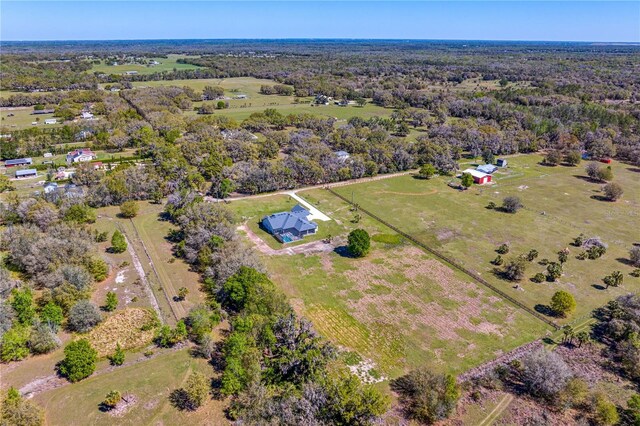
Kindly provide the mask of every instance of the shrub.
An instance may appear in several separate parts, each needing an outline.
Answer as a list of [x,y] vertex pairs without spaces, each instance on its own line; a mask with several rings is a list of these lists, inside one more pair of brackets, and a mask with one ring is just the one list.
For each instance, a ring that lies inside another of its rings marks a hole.
[[526,267],[526,264],[524,260],[520,258],[516,258],[507,263],[503,272],[506,279],[513,281],[517,281],[521,280],[524,276]]
[[538,283],[542,283],[545,279],[546,278],[544,274],[542,273],[536,273],[532,279],[532,281]]
[[623,190],[622,186],[615,182],[611,182],[604,185],[603,189],[606,198],[610,201],[616,201],[621,198],[623,194]]
[[557,253],[558,255],[558,260],[560,264],[565,264],[568,259],[569,250],[565,249],[563,249]]
[[563,271],[562,266],[560,263],[552,262],[547,265],[547,277],[550,282],[554,282],[559,278],[562,276]]
[[637,268],[633,270],[630,274],[632,276],[638,278],[636,277],[640,277],[640,268]]
[[540,349],[525,356],[522,361],[522,381],[524,386],[532,396],[551,400],[560,393],[564,389],[572,374],[570,369],[558,354],[542,349]]
[[203,404],[210,390],[210,383],[206,376],[198,372],[194,372],[188,378],[184,388],[188,403],[189,409],[196,409]]
[[86,266],[89,272],[93,277],[95,281],[99,282],[104,280],[108,277],[109,268],[107,264],[103,259],[96,257],[92,257],[87,261]]
[[393,390],[399,394],[400,401],[411,419],[430,424],[448,417],[454,409],[460,396],[460,392],[455,379],[452,375],[443,375],[432,373],[426,369],[412,370],[406,375],[392,381],[391,386]]
[[464,188],[468,188],[472,186],[474,182],[473,176],[471,174],[467,173],[463,173],[461,177],[461,183]]
[[622,273],[619,271],[614,271],[614,272],[604,278],[603,281],[607,287],[607,288],[611,286],[616,287],[620,286],[623,282],[624,277]]
[[11,305],[15,312],[17,321],[23,325],[30,325],[35,316],[35,310],[33,300],[33,295],[31,289],[27,287],[20,289],[13,289],[12,292]]
[[24,326],[15,326],[15,325],[3,334],[0,349],[0,360],[3,362],[18,361],[28,356],[29,350],[27,345],[29,336],[29,329]]
[[636,267],[640,267],[640,246],[633,246],[629,252],[629,259],[632,265]]
[[492,262],[493,265],[499,266],[503,264],[503,259],[501,255],[498,255]]
[[40,313],[39,316],[42,322],[47,324],[55,331],[57,331],[58,327],[63,323],[64,317],[62,308],[57,305],[52,301],[49,301],[44,307]]
[[602,246],[595,245],[590,247],[587,251],[587,257],[592,260],[598,259],[599,258],[603,256],[606,252],[606,247]]
[[597,425],[606,426],[616,425],[620,419],[615,404],[612,403],[604,393],[596,393],[593,398],[593,402],[594,420]]
[[552,297],[550,307],[558,316],[565,317],[574,311],[576,307],[576,303],[574,297],[569,293],[562,290],[555,293]]
[[611,166],[606,166],[608,167],[600,167],[597,172],[597,176],[598,180],[603,181],[609,181],[613,179],[613,174]]
[[108,357],[110,361],[111,365],[118,366],[122,365],[124,363],[125,359],[125,353],[119,343],[118,343],[115,351],[112,355]]
[[36,354],[42,354],[50,352],[61,345],[61,341],[56,335],[54,330],[46,323],[37,323],[31,332],[29,340],[29,346],[32,352]]
[[105,300],[104,310],[109,312],[114,311],[117,307],[118,303],[118,299],[116,293],[112,291],[109,291],[106,295],[106,302]]
[[573,166],[577,166],[581,161],[581,155],[579,151],[569,151],[565,156],[565,161],[568,165]]
[[96,215],[95,210],[88,206],[84,204],[74,204],[67,209],[64,215],[63,219],[68,222],[73,222],[82,224],[85,223],[94,223],[96,219]]
[[509,196],[504,198],[502,206],[502,210],[509,213],[515,213],[523,207],[523,206],[519,198],[515,196]]
[[66,377],[70,382],[76,382],[89,376],[95,371],[97,355],[97,351],[91,347],[90,343],[85,338],[72,342],[67,345],[64,350],[65,357],[59,365],[60,374]]
[[111,241],[111,248],[112,252],[117,253],[121,253],[127,250],[127,243],[125,237],[119,230],[115,230],[113,234]]
[[497,208],[497,206],[495,202],[492,201],[488,203],[487,208],[488,209],[492,209],[492,210]]
[[370,238],[368,233],[363,229],[357,229],[350,232],[348,236],[348,249],[351,254],[356,257],[363,257],[369,252],[370,248]]
[[120,213],[121,217],[126,218],[132,218],[136,217],[139,211],[139,207],[137,203],[134,201],[126,201],[120,205]]
[[44,424],[44,414],[42,410],[30,401],[23,398],[17,389],[12,387],[8,389],[7,394],[0,405],[0,425],[7,426],[13,425],[20,426],[39,426]]
[[435,167],[433,165],[429,164],[424,164],[420,169],[418,173],[418,176],[423,179],[429,179],[435,175],[436,171]]
[[556,166],[560,164],[562,160],[562,155],[560,151],[556,150],[551,150],[547,155],[544,160],[545,164],[553,166]]
[[506,243],[502,244],[496,249],[497,254],[498,253],[501,254],[505,254],[509,253],[510,248],[509,247]]
[[193,307],[189,312],[185,322],[189,331],[189,334],[192,340],[199,342],[212,331],[213,327],[219,320],[219,316],[211,311],[207,306],[201,304]]
[[189,291],[186,287],[180,287],[178,291],[178,299],[182,301],[185,300],[186,296],[188,295]]
[[533,249],[529,251],[526,256],[526,260],[531,262],[537,258],[539,254],[537,250]]
[[585,240],[585,235],[581,233],[581,234],[574,239],[572,244],[576,247],[581,247],[583,244]]
[[115,408],[118,403],[122,400],[122,397],[120,392],[116,390],[111,390],[113,391],[108,392],[106,396],[102,403],[103,406],[108,410]]
[[97,325],[102,319],[98,308],[93,304],[86,300],[81,300],[74,305],[69,312],[68,324],[70,329],[73,331],[81,333],[87,332]]

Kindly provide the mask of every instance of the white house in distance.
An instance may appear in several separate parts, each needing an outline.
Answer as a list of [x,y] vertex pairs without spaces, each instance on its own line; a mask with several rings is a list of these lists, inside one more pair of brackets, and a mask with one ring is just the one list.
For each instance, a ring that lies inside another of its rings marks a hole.
[[82,162],[88,162],[97,158],[97,156],[92,150],[88,149],[79,149],[70,152],[67,154],[66,159],[67,164],[77,163]]
[[81,118],[83,119],[92,120],[94,117],[95,116],[91,113],[86,111],[81,113]]
[[339,151],[337,151],[334,153],[338,159],[339,160],[342,162],[345,162],[350,158],[350,154],[348,152],[341,150]]
[[51,119],[45,119],[44,122],[45,125],[57,124],[57,119],[53,118],[49,118]]

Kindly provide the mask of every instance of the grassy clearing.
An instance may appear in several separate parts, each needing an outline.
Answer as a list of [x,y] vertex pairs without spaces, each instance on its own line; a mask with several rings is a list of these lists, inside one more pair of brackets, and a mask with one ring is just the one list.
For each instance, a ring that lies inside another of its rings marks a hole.
[[[134,365],[118,368],[113,371],[88,378],[80,382],[36,395],[33,400],[45,409],[47,425],[93,425],[188,424],[200,424],[217,425],[228,424],[223,414],[224,402],[210,399],[197,412],[179,411],[169,404],[168,396],[173,390],[181,387],[191,371],[199,371],[211,377],[212,367],[204,360],[191,357],[187,349],[161,354],[154,358]],[[99,410],[99,405],[110,390],[119,390],[123,395],[129,393],[136,396],[137,402],[119,418]]]
[[130,308],[124,310],[120,310],[109,316],[100,324],[88,333],[87,338],[98,353],[98,356],[102,357],[112,354],[115,350],[118,344],[126,350],[143,347],[151,343],[155,333],[155,327],[152,327],[155,320],[155,314],[150,309]]
[[170,72],[174,70],[191,70],[200,68],[199,66],[188,64],[178,63],[177,60],[181,58],[186,58],[186,55],[169,54],[167,58],[149,58],[150,61],[154,60],[161,63],[160,64],[151,66],[139,64],[131,64],[109,65],[103,62],[99,64],[94,64],[88,73],[123,74],[129,71],[135,71],[139,74],[150,74],[164,72]]
[[[311,319],[319,332],[340,346],[374,362],[382,375],[394,377],[415,366],[427,365],[437,370],[459,372],[492,358],[496,355],[540,336],[546,330],[543,324],[501,301],[496,297],[438,262],[417,248],[402,242],[400,238],[382,225],[365,216],[357,223],[352,222],[354,215],[348,205],[324,190],[301,191],[300,195],[330,217],[335,224],[334,236],[339,245],[343,244],[349,231],[355,228],[366,228],[374,238],[372,253],[364,259],[347,258],[342,247],[331,253],[285,256],[262,256],[274,282],[282,288],[298,312]],[[242,216],[255,217],[275,209],[291,208],[285,197],[264,197],[230,203],[230,207]],[[321,234],[327,222],[319,222]]]
[[[32,107],[17,107],[15,108],[0,108],[0,127],[6,128],[11,131],[18,130],[34,127],[54,128],[62,125],[59,118],[57,124],[43,124],[46,119],[56,118],[53,113],[49,114],[32,115],[33,109]],[[37,122],[37,125],[33,125],[32,122]]]
[[[640,281],[628,275],[632,268],[624,263],[630,249],[638,234],[628,231],[640,228],[640,188],[637,169],[618,163],[613,164],[615,180],[625,188],[624,198],[615,203],[598,200],[601,185],[587,180],[584,175],[584,164],[578,167],[547,167],[539,165],[540,155],[511,157],[509,169],[498,172],[494,177],[496,184],[491,186],[475,186],[463,193],[452,189],[445,184],[453,178],[441,177],[426,181],[407,176],[341,187],[335,190],[348,198],[354,196],[357,203],[422,241],[455,258],[530,307],[547,304],[555,291],[564,289],[575,295],[578,306],[576,316],[583,315],[621,294],[639,290]],[[557,260],[557,251],[569,247],[570,255],[562,276],[557,283],[533,283],[530,279],[536,272],[545,272],[545,267],[535,262],[528,265],[525,279],[515,289],[514,284],[498,279],[490,261],[496,257],[495,247],[506,242],[511,246],[510,254],[502,257],[508,259],[536,248],[540,253],[539,259]],[[575,257],[583,250],[570,246],[571,240],[582,232],[588,236],[600,236],[609,246],[607,254],[602,259],[580,261]],[[492,201],[500,205],[504,196],[517,195],[526,207],[516,214],[509,214],[484,208]],[[625,275],[624,286],[603,290],[601,278],[615,270],[621,270]]]
[[[172,251],[172,245],[166,238],[170,231],[176,228],[169,222],[160,220],[160,214],[163,209],[163,205],[157,205],[147,202],[139,202],[140,212],[133,221],[118,217],[119,207],[100,209],[101,213],[117,224],[124,231],[138,256],[157,300],[164,318],[170,323],[174,323],[176,315],[179,319],[184,317],[192,306],[202,301],[204,296],[199,290],[199,275],[190,269],[188,265],[174,257]],[[190,292],[184,301],[175,300],[179,287],[186,287]],[[151,266],[148,258],[151,258],[155,271]]]

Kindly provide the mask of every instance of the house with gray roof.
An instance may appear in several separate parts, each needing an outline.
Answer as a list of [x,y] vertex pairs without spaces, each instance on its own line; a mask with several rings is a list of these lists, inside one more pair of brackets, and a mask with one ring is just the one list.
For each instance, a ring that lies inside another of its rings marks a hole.
[[286,243],[302,239],[306,235],[317,233],[318,225],[314,222],[312,222],[307,219],[311,212],[299,205],[295,205],[289,212],[281,212],[266,216],[262,219],[261,224],[264,229],[275,237],[279,242]]
[[477,167],[476,170],[477,170],[483,173],[490,174],[494,173],[499,168],[494,165],[490,164],[485,164]]
[[37,176],[37,170],[35,169],[25,169],[21,170],[17,170],[15,173],[15,177],[19,179],[22,178],[27,178]]

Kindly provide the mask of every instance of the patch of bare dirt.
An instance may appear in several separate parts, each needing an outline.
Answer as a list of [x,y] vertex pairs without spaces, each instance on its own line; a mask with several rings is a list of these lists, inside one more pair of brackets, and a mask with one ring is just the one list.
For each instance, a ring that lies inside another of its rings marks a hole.
[[[354,283],[354,288],[364,295],[360,299],[349,301],[355,317],[365,323],[371,321],[371,307],[375,307],[380,316],[376,320],[392,324],[396,324],[402,321],[412,325],[413,329],[427,326],[435,329],[439,338],[449,340],[457,340],[461,338],[456,331],[461,329],[479,333],[502,336],[502,326],[479,319],[487,312],[496,311],[495,307],[481,301],[479,297],[470,297],[470,293],[484,293],[474,283],[462,281],[456,278],[452,270],[434,259],[425,259],[423,251],[411,246],[406,246],[396,251],[397,258],[386,264],[374,263],[375,256],[360,262],[357,270],[345,272],[348,279]],[[437,294],[437,300],[428,301],[420,295],[426,286],[433,285],[433,281],[440,287],[428,289],[433,294]],[[397,276],[399,272],[405,280],[402,285],[399,289],[397,283],[392,284],[384,277]],[[457,308],[446,308],[445,298],[456,304]],[[398,309],[398,306],[409,306],[411,309]],[[425,277],[430,278],[427,283]]]
[[113,417],[121,417],[127,413],[138,401],[137,395],[132,394],[123,395],[121,401],[112,409],[107,412]]

